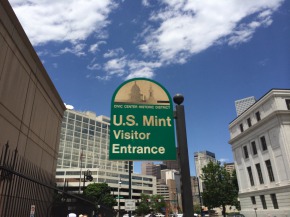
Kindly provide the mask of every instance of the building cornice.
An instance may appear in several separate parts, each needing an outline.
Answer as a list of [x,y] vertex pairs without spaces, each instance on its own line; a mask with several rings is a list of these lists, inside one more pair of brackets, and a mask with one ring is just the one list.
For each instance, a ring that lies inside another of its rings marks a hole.
[[[229,144],[232,144],[243,138],[244,138],[250,134],[254,131],[260,128],[264,123],[268,122],[276,117],[284,115],[290,115],[290,111],[288,110],[278,110],[271,113],[271,114],[262,119],[258,122],[250,127],[251,128],[246,129],[246,130],[235,137],[228,141]],[[289,123],[290,125],[290,122]]]
[[255,195],[270,194],[272,192],[284,191],[283,190],[284,188],[286,192],[287,191],[289,190],[289,185],[284,185],[282,186],[278,186],[266,188],[253,191],[247,192],[239,193],[239,197],[249,197]]
[[290,94],[290,89],[272,89],[269,91],[258,100],[251,106],[240,115],[237,117],[231,122],[230,121],[229,128],[230,128],[234,125],[238,123],[242,119],[243,119],[248,116],[248,115],[259,107],[266,101],[270,99],[271,97],[276,96],[274,97],[281,96],[286,96]]

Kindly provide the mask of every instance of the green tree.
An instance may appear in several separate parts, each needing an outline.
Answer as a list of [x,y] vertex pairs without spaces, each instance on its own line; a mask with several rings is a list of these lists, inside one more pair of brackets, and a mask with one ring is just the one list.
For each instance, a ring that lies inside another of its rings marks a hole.
[[137,205],[138,205],[136,210],[135,211],[138,216],[144,216],[146,214],[150,213],[150,202],[147,201],[150,200],[150,196],[142,193],[139,200]]
[[162,208],[166,207],[166,204],[163,197],[159,195],[152,195],[151,198],[151,206],[152,210],[156,213],[158,212],[160,213],[162,212]]
[[84,195],[90,200],[96,203],[96,210],[100,209],[99,208],[99,206],[103,206],[107,208],[108,209],[113,209],[113,206],[117,205],[117,202],[115,198],[111,194],[111,190],[107,183],[92,183],[87,186],[84,191]]
[[150,196],[145,194],[141,194],[140,200],[138,202],[136,211],[135,211],[137,215],[142,216],[143,216],[151,212],[152,210],[154,213],[161,212],[162,212],[162,208],[166,207],[166,204],[163,197],[159,195],[154,195]]
[[236,209],[240,210],[241,209],[239,200],[238,200],[238,196],[239,188],[236,174],[236,170],[234,170],[232,176],[232,182],[236,192],[237,196],[237,197],[235,197],[232,206],[233,204],[236,208]]
[[236,176],[234,172],[233,176],[226,171],[225,167],[220,164],[220,162],[217,163],[211,162],[202,169],[203,173],[200,178],[202,179],[205,187],[203,190],[202,196],[204,205],[210,209],[222,206],[223,210],[223,216],[226,216],[225,209],[225,205],[233,205],[236,203],[238,195],[238,189],[235,184]]

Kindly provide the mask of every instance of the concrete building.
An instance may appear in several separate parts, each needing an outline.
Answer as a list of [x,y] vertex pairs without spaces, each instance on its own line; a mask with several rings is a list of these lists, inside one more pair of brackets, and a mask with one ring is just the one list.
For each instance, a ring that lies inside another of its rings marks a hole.
[[209,162],[217,162],[216,157],[215,159],[215,154],[211,152],[207,151],[203,151],[199,152],[195,152],[194,154],[195,168],[196,172],[196,176],[197,176],[199,180],[200,192],[203,192],[203,182],[200,178],[200,177],[203,173],[202,172],[202,168],[206,166]]
[[[42,216],[46,216],[47,210],[52,201],[52,197],[54,192],[49,186],[54,186],[55,174],[59,143],[59,139],[60,127],[65,106],[50,78],[35,51],[17,18],[12,8],[7,0],[0,1],[0,121],[0,172],[1,176],[0,181],[0,216],[24,216],[23,214],[29,215],[28,211],[33,203],[37,211],[37,215]],[[40,183],[47,186],[40,185]]]
[[[125,199],[129,199],[129,170],[133,171],[133,167],[129,169],[129,161],[111,161],[108,159],[109,155],[110,127],[110,119],[104,116],[96,116],[96,114],[92,112],[81,112],[72,110],[68,110],[64,113],[64,117],[62,123],[60,139],[60,145],[57,168],[56,177],[58,187],[63,187],[67,181],[69,191],[75,193],[82,193],[84,186],[85,186],[92,182],[84,182],[84,174],[89,171],[93,177],[93,182],[100,183],[105,182],[111,187],[112,193],[117,197],[119,193],[122,198],[120,200],[120,210],[124,209],[124,203]],[[156,177],[148,175],[134,174],[132,172],[132,199],[139,199],[141,194],[142,193],[151,195],[156,193]]]
[[142,162],[141,167],[141,174],[146,175],[150,175],[155,176],[155,164],[152,162]]
[[238,116],[244,112],[246,110],[257,101],[255,99],[252,95],[251,97],[249,97],[238,100],[235,101],[235,104],[237,116]]
[[178,160],[172,161],[165,161],[161,162],[165,165],[166,165],[166,168],[169,169],[180,171],[180,167],[178,159],[178,149],[176,146],[176,159]]
[[241,204],[241,213],[248,217],[265,216],[274,216],[279,217],[290,216],[290,105],[290,90],[282,89],[272,89],[239,116],[229,124],[230,140],[235,161],[235,165],[239,187],[239,196]]
[[232,174],[235,169],[235,164],[233,163],[225,163],[224,166],[227,172],[231,174]]

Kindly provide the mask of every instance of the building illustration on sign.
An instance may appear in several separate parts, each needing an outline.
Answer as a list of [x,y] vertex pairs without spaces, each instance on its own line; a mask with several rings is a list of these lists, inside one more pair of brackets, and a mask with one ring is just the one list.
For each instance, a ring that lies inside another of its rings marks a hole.
[[[152,104],[152,105],[156,104],[169,105],[170,103],[167,94],[157,85],[153,83],[146,80],[140,80],[136,81],[137,80],[130,82],[123,86],[119,91],[115,98],[115,103],[120,104],[128,104],[132,103],[137,104]],[[155,94],[156,96],[153,95]]]

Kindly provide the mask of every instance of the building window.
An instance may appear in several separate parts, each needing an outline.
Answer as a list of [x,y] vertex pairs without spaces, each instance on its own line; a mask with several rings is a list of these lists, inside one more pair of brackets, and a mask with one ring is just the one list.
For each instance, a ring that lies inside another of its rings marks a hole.
[[259,111],[255,113],[255,114],[257,121],[260,121],[261,120],[260,113]]
[[253,155],[256,155],[257,154],[257,150],[255,141],[252,141],[251,143]]
[[240,127],[240,131],[243,132],[244,131],[243,126],[243,124],[240,124],[239,127]]
[[252,172],[251,167],[247,167],[249,177],[251,185],[252,186],[254,186],[254,181]]
[[279,209],[278,202],[277,201],[276,194],[270,194],[274,209]]
[[259,180],[260,184],[263,184],[264,183],[263,178],[262,172],[261,169],[259,162],[257,165],[256,163],[256,168]]
[[290,99],[286,99],[285,102],[286,100],[287,109],[290,110]]
[[243,148],[244,152],[244,156],[246,159],[249,158],[247,147],[248,146],[244,146]]
[[275,181],[273,172],[271,164],[271,161],[270,160],[266,160],[265,162],[267,169],[269,177],[269,179],[272,183],[273,182]]
[[267,207],[265,197],[264,195],[260,195],[261,202],[263,207],[263,209],[267,209]]
[[267,145],[266,140],[264,136],[263,135],[260,139],[262,147],[263,152],[264,151],[267,150]]
[[251,119],[249,117],[247,120],[248,127],[251,127],[252,126]]
[[257,204],[256,203],[256,201],[255,196],[251,196],[251,200],[253,205]]

